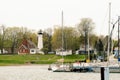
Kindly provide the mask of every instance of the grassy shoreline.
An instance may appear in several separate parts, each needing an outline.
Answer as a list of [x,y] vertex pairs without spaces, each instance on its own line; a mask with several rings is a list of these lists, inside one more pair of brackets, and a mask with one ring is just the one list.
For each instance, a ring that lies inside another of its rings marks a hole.
[[[53,54],[44,55],[37,54],[33,55],[0,55],[0,66],[5,66],[14,65],[18,65],[33,64],[49,64],[53,63],[62,58],[62,56],[58,56]],[[70,55],[68,56],[64,56],[63,59],[64,57],[64,61],[65,63],[69,62],[73,62],[77,60],[81,61],[84,60],[85,60],[85,55]]]

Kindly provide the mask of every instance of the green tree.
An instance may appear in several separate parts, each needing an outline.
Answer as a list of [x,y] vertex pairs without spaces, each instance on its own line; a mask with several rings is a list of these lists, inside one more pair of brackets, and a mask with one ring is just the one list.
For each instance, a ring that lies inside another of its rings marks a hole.
[[115,47],[113,48],[118,47],[118,41],[117,40],[113,40],[113,45],[114,43],[113,47]]
[[[77,41],[77,37],[75,33],[75,29],[71,27],[67,27],[65,26],[62,30],[62,27],[58,26],[54,29],[54,33],[52,37],[52,47],[54,50],[58,49],[62,49],[62,36],[63,38],[63,43],[64,45],[63,46],[64,50],[70,50],[74,48],[75,49],[74,47],[77,46],[73,44],[77,44],[76,42],[78,41],[75,42],[76,39]],[[63,33],[63,37],[62,35]],[[78,45],[79,45],[80,44],[78,44]]]
[[108,36],[106,36],[103,38],[104,50],[107,51],[108,49]]
[[[29,30],[27,28],[21,27],[8,27],[6,30],[6,40],[5,45],[6,47],[10,47],[11,49],[11,53],[15,53],[15,49],[16,47],[17,49],[20,44],[23,38],[30,39],[31,38],[34,39],[33,34],[32,36],[33,33]],[[37,39],[36,38],[36,40],[37,40]],[[33,37],[33,38],[32,38],[32,37]]]
[[89,39],[90,43],[89,41],[90,46],[94,48],[95,43],[98,39],[98,36],[94,35],[96,34],[91,34],[89,37]]
[[52,51],[51,47],[52,48],[51,42],[51,38],[52,36],[45,32],[43,32],[43,45],[44,45],[42,50],[44,50],[42,51],[46,54],[51,51]]
[[100,54],[101,56],[101,54],[104,50],[103,44],[101,40],[102,39],[99,39],[98,44],[98,50]]

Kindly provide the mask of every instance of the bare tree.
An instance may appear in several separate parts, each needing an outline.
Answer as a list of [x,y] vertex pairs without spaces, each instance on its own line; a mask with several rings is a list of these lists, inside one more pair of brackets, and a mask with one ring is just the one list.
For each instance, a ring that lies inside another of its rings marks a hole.
[[81,21],[77,26],[78,30],[80,34],[80,35],[84,35],[85,36],[88,31],[90,35],[91,34],[95,26],[93,21],[91,20],[93,19],[87,18],[82,18]]
[[84,36],[84,41],[83,39],[84,43],[82,45],[84,44],[85,46],[85,52],[86,50],[86,46],[89,44],[87,43],[88,41],[87,42],[88,36],[88,32],[90,36],[90,34],[91,34],[94,28],[94,24],[92,20],[93,19],[87,18],[82,18],[80,23],[77,25],[80,36]]

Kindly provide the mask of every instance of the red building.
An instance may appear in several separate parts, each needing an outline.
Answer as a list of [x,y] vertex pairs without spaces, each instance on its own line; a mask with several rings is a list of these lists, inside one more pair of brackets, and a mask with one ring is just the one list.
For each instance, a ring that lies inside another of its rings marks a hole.
[[20,45],[18,49],[18,54],[35,54],[37,52],[37,48],[35,44],[33,43],[31,39],[30,40],[24,39],[23,40]]

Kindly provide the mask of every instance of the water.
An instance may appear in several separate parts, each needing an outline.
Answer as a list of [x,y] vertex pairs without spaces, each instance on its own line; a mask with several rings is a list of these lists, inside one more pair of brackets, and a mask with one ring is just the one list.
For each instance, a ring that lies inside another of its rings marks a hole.
[[[0,80],[101,80],[100,75],[101,77],[100,73],[86,72],[88,73],[73,72],[53,72],[48,70],[48,65],[26,65],[22,66],[1,66],[0,69]],[[113,80],[120,80],[120,73],[110,73],[110,78],[108,79]]]

